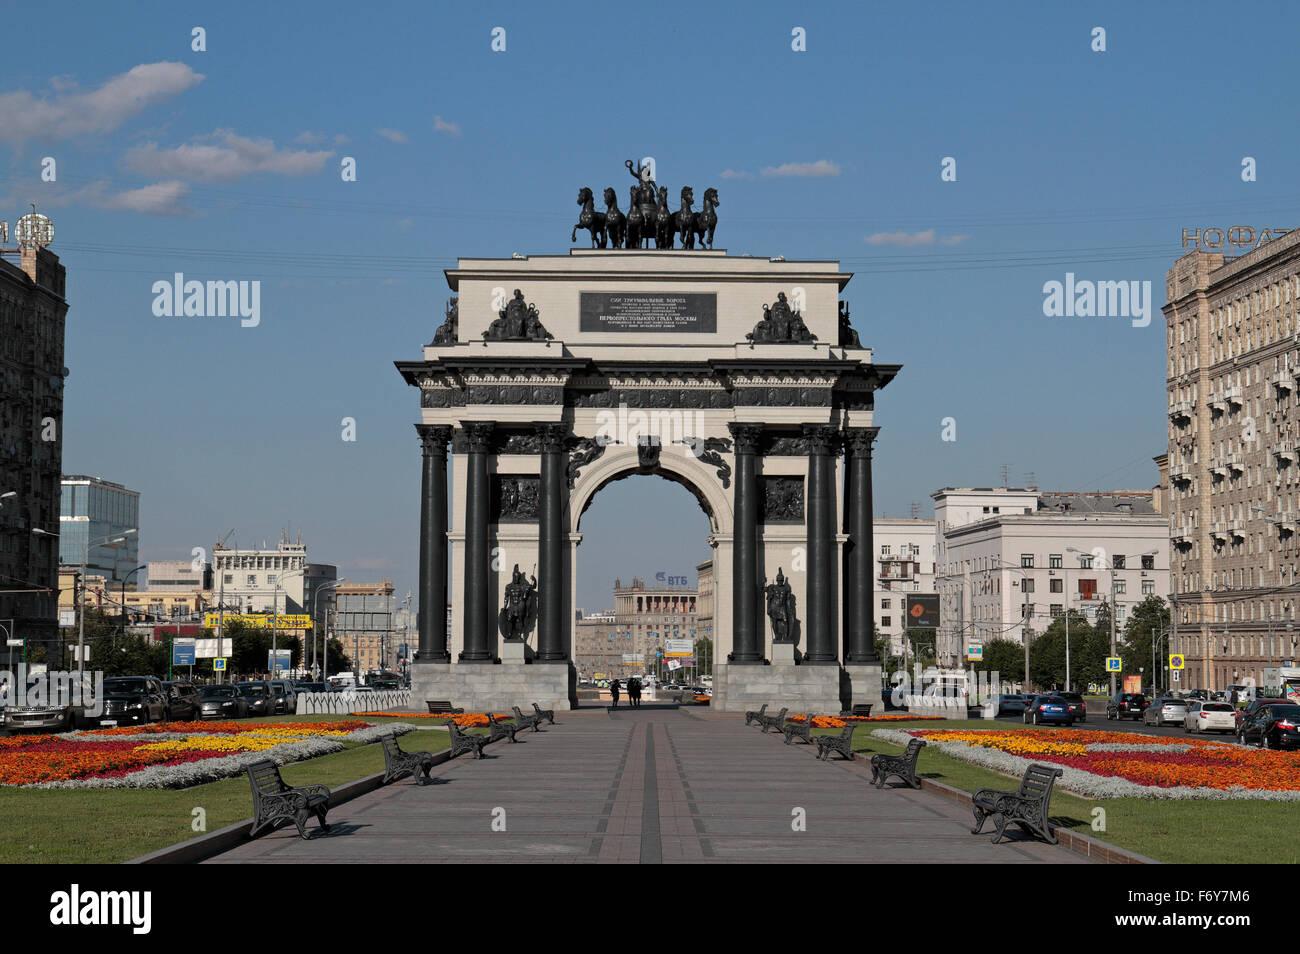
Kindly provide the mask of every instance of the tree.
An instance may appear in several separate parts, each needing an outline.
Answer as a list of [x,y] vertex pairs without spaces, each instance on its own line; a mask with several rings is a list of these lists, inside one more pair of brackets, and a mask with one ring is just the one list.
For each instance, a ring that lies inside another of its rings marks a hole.
[[935,665],[937,660],[936,651],[937,637],[935,628],[915,628],[906,630],[906,634],[911,658],[924,669]]
[[983,644],[983,658],[972,663],[972,668],[978,672],[999,673],[999,680],[1022,681],[1024,670],[1024,656],[1022,644],[1006,639],[996,638]]
[[695,639],[694,648],[698,675],[712,675],[713,655],[713,643],[707,636]]
[[[1162,674],[1168,662],[1163,652],[1153,655],[1155,643],[1154,635],[1168,629],[1170,624],[1170,610],[1164,600],[1158,596],[1150,595],[1133,610],[1124,627],[1122,637],[1117,648],[1123,662],[1123,673],[1136,673],[1141,669],[1145,670],[1144,681],[1154,685],[1158,674]],[[1160,649],[1165,648],[1162,639]]]

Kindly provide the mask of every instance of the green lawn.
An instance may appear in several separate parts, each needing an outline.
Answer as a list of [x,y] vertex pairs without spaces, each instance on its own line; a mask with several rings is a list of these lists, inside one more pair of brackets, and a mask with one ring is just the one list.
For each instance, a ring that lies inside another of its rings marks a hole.
[[[1182,801],[1128,798],[1114,799],[1086,799],[1055,789],[1050,810],[1054,824],[1164,862],[1175,863],[1271,863],[1292,864],[1300,862],[1300,832],[1295,825],[1296,803],[1249,800]],[[1014,789],[1018,781],[927,748],[921,751],[918,761],[918,774],[969,792],[982,788]],[[862,725],[854,733],[854,748],[866,754],[898,754],[902,748],[869,736],[873,728],[909,729],[934,728],[938,723],[921,721]],[[1013,728],[979,720],[944,721],[943,727],[972,729]],[[1106,831],[1093,831],[1093,808],[1104,808]],[[833,733],[839,730],[817,730]]]
[[[251,816],[251,794],[246,775],[241,776],[186,789],[43,790],[0,787],[0,863],[118,863],[190,838],[200,833],[191,828],[195,807],[206,812],[206,831],[210,832]],[[282,775],[289,785],[320,783],[334,787],[383,770],[384,758],[379,744],[359,745],[345,742],[346,750],[282,767]],[[399,737],[404,751],[439,751],[449,746],[448,732],[438,729],[416,731]],[[337,716],[280,716],[258,721],[322,722],[348,718]],[[368,717],[365,721],[381,724],[403,720]],[[423,724],[432,720],[410,719],[411,724]]]

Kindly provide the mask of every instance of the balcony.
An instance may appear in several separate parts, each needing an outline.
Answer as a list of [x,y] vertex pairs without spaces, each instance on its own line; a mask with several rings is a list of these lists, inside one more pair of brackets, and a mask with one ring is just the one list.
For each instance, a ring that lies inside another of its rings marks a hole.
[[1223,389],[1221,394],[1230,406],[1242,407],[1244,399],[1242,387],[1238,386],[1231,386]]
[[1194,531],[1188,526],[1176,527],[1170,530],[1170,539],[1172,544],[1177,547],[1191,547],[1194,540]]
[[1176,422],[1182,420],[1186,420],[1190,421],[1193,409],[1193,403],[1190,401],[1180,401],[1170,405],[1168,413],[1170,419]]
[[1297,455],[1296,442],[1290,439],[1276,441],[1272,446],[1271,453],[1280,460],[1294,463]]
[[1208,463],[1208,469],[1213,476],[1218,479],[1223,479],[1227,477],[1229,472],[1227,462],[1218,458],[1211,458]]
[[1229,537],[1229,528],[1227,522],[1216,522],[1211,525],[1210,531],[1210,535],[1213,540],[1220,543],[1226,543]]
[[1291,370],[1280,370],[1273,373],[1269,378],[1269,383],[1280,392],[1291,392],[1294,387],[1293,379],[1294,375]]
[[1227,522],[1227,529],[1231,536],[1236,539],[1245,539],[1244,521],[1238,520],[1233,520]]
[[1190,483],[1192,479],[1192,472],[1190,467],[1186,465],[1176,465],[1170,469],[1170,478],[1173,483],[1181,485],[1186,485]]

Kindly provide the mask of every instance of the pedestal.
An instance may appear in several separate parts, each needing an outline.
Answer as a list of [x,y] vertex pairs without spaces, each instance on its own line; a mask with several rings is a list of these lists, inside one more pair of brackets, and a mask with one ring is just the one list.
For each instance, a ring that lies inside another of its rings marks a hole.
[[792,657],[789,664],[779,663],[774,659],[772,665],[766,666],[728,664],[715,666],[714,695],[710,707],[718,711],[741,712],[756,710],[766,703],[772,713],[788,707],[791,714],[811,712],[820,715],[835,715],[842,709],[841,668],[837,665],[794,665]]
[[795,647],[793,643],[787,643],[773,642],[771,649],[771,665],[775,667],[782,666],[795,666],[795,658],[794,653]]
[[504,640],[500,645],[500,656],[502,665],[522,665],[526,663],[528,654],[526,644],[521,641]]
[[844,692],[843,697],[844,709],[848,710],[854,705],[871,704],[873,714],[878,714],[884,711],[884,702],[881,696],[882,667],[877,663],[870,664],[852,664],[844,666]]
[[426,700],[447,700],[469,712],[508,713],[514,705],[530,713],[534,701],[542,707],[568,711],[576,707],[576,670],[569,664],[457,664],[423,663],[416,661],[411,668],[412,685],[411,706],[412,711],[427,711]]

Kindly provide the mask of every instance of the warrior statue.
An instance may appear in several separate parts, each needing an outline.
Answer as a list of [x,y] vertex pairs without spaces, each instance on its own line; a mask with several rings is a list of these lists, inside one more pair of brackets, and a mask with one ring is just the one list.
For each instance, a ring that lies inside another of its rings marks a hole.
[[452,297],[447,303],[444,323],[436,329],[432,346],[456,344],[458,333],[458,297]]
[[507,303],[506,307],[500,310],[498,319],[492,321],[482,337],[487,340],[545,340],[554,337],[542,326],[536,306],[525,302],[522,290],[516,289],[512,300]]
[[765,584],[767,613],[772,626],[774,643],[794,642],[793,628],[795,620],[795,598],[791,588],[779,567],[775,584]]
[[505,587],[505,603],[499,615],[499,629],[503,637],[508,640],[524,640],[532,630],[536,617],[537,602],[536,591],[537,581],[535,575],[528,582],[519,567],[515,563],[512,575],[512,581]]
[[839,304],[839,346],[850,348],[861,348],[859,334],[852,328],[848,302],[841,300]]

